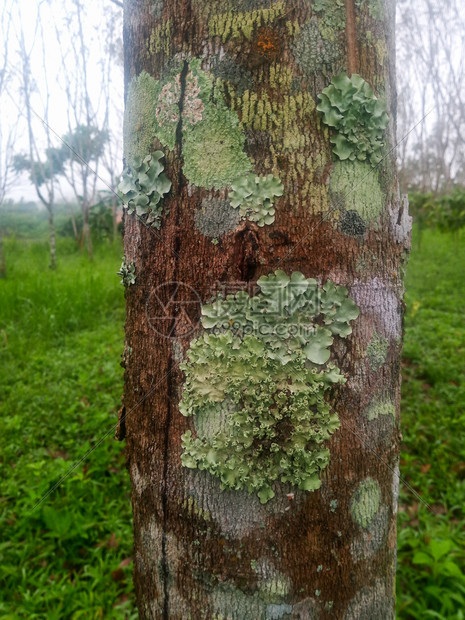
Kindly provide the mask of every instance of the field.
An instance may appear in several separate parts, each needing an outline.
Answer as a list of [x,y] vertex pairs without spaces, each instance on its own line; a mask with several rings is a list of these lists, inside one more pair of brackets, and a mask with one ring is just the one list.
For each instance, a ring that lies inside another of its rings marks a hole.
[[[124,306],[123,289],[116,274],[122,249],[101,243],[92,264],[78,252],[72,239],[58,239],[59,270],[55,273],[49,272],[46,242],[6,239],[5,246],[8,278],[0,282],[0,451],[1,473],[0,618],[137,618],[132,602],[132,536],[128,478],[124,465],[123,446],[112,439],[122,390],[122,371],[119,365],[123,339]],[[465,619],[465,451],[463,437],[465,426],[465,326],[463,318],[465,301],[465,238],[425,230],[420,248],[415,241],[407,277],[407,311],[404,355],[402,476],[423,501],[403,484],[400,497],[398,575],[398,619],[443,618],[449,620]]]

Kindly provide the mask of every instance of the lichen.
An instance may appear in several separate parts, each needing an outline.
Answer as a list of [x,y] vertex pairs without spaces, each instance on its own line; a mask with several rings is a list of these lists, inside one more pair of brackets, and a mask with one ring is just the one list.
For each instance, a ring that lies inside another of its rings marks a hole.
[[364,413],[365,417],[370,421],[376,420],[379,416],[385,416],[383,415],[391,416],[394,420],[396,415],[395,405],[391,400],[387,399],[374,399],[370,404]]
[[367,529],[379,509],[381,498],[381,491],[378,483],[374,479],[368,478],[361,482],[352,497],[350,505],[350,510],[352,518],[356,524],[363,528]]
[[206,236],[215,239],[236,228],[240,220],[240,215],[237,209],[232,208],[231,204],[228,200],[213,198],[205,198],[202,202],[200,207],[196,211],[194,215],[194,220],[197,230]]
[[378,172],[372,169],[368,164],[356,161],[338,161],[334,165],[330,180],[330,195],[333,208],[343,209],[348,212],[352,211],[358,214],[362,220],[370,222],[378,218],[383,209],[385,201],[378,179]]
[[357,562],[373,556],[377,553],[385,541],[388,533],[389,523],[389,512],[387,506],[380,506],[379,510],[375,514],[366,528],[355,537],[351,544],[350,549],[353,560]]
[[238,11],[237,9],[213,15],[208,21],[208,29],[210,37],[219,36],[224,43],[229,39],[233,39],[242,38],[251,39],[254,29],[268,25],[284,15],[286,10],[285,3],[281,1],[274,4],[269,8],[261,8],[245,12]]
[[364,221],[360,216],[355,210],[348,210],[350,211],[343,210],[339,224],[340,230],[345,234],[357,238],[362,237],[365,235],[367,227]]
[[232,184],[232,189],[229,195],[231,206],[239,209],[239,213],[241,217],[257,223],[260,227],[274,222],[275,214],[274,199],[283,195],[284,188],[279,178],[274,177],[271,174],[265,177],[262,177],[251,174],[235,180]]
[[384,9],[383,4],[381,0],[355,0],[356,5],[360,10],[366,6],[368,7],[368,12],[371,18],[379,21],[383,20],[384,16]]
[[346,21],[345,4],[344,0],[315,0],[312,4],[312,9],[318,16],[318,24],[323,38],[331,41],[336,38],[338,31],[344,30],[346,25]]
[[389,343],[387,339],[374,333],[369,343],[366,351],[366,355],[369,361],[369,364],[372,371],[376,371],[385,363],[389,346]]
[[[261,291],[251,298],[244,290],[224,298],[220,296],[211,304],[202,308],[203,334],[191,342],[186,362],[182,365],[186,378],[179,408],[183,415],[201,419],[201,425],[195,424],[197,433],[195,439],[189,429],[182,437],[183,447],[182,462],[184,466],[208,471],[221,480],[222,488],[245,489],[250,493],[256,492],[263,504],[274,496],[271,486],[274,481],[288,482],[303,490],[311,491],[321,487],[319,473],[329,463],[329,451],[322,445],[339,426],[338,417],[325,400],[325,395],[334,384],[345,382],[345,378],[329,360],[333,336],[346,337],[351,333],[350,322],[358,316],[358,309],[347,295],[347,290],[328,282],[320,289],[315,281],[295,272],[290,277],[280,270],[257,281]],[[205,417],[210,429],[205,433]]]
[[154,19],[159,19],[162,15],[164,4],[164,0],[147,0],[147,3],[149,7],[149,10]]
[[340,160],[349,160],[369,161],[373,166],[379,163],[383,156],[384,142],[383,137],[389,118],[387,114],[385,101],[377,98],[369,84],[360,75],[354,74],[349,78],[345,72],[333,78],[330,85],[318,96],[321,101],[316,108],[323,114],[324,123],[333,129],[337,133],[330,139],[333,145],[333,152]]
[[170,19],[168,19],[156,26],[150,37],[148,49],[148,56],[150,57],[157,53],[163,52],[164,56],[169,56],[173,32],[172,23]]
[[334,513],[335,512],[338,505],[338,500],[334,500],[336,499],[330,501],[330,511]]
[[123,256],[123,261],[117,274],[121,277],[121,284],[126,287],[135,284],[136,280],[135,269],[135,263],[128,263],[127,264]]
[[212,61],[212,66],[211,70],[214,76],[222,80],[230,87],[232,87],[238,96],[242,96],[246,90],[252,90],[253,82],[252,74],[239,63],[230,56],[224,55],[221,59],[218,57],[214,57]]
[[143,219],[144,223],[155,228],[160,228],[163,209],[161,202],[164,195],[168,193],[171,187],[171,182],[163,172],[164,167],[160,160],[164,157],[164,153],[159,150],[154,153],[146,156],[142,161],[135,157],[130,171],[123,173],[118,189],[123,202],[123,208],[127,209],[129,214],[135,214]]
[[387,593],[384,583],[380,580],[376,580],[373,585],[364,587],[359,591],[349,603],[342,620],[371,620],[375,619],[394,620],[394,600],[392,596]]
[[340,71],[343,54],[343,50],[338,39],[333,40],[325,39],[320,32],[318,19],[312,18],[303,25],[299,34],[294,40],[291,45],[293,55],[297,63],[304,74],[311,77],[322,72],[331,74]]
[[155,105],[157,88],[157,81],[146,72],[144,71],[131,80],[128,91],[125,109],[124,124],[124,134],[125,156],[127,163],[132,166],[135,158],[143,158],[146,154],[150,152],[152,144],[156,134],[155,109]]
[[245,174],[250,171],[251,163],[244,150],[245,137],[239,126],[237,115],[221,104],[206,110],[202,121],[184,129],[184,142],[183,149],[184,161],[183,172],[192,184],[210,189],[228,186],[236,178]]

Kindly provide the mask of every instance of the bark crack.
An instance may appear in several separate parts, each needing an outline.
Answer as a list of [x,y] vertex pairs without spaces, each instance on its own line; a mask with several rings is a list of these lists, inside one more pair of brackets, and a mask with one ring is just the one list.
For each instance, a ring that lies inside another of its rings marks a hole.
[[[173,355],[171,351],[168,360],[168,372],[167,376],[169,396],[167,406],[167,417],[165,425],[164,442],[163,477],[162,482],[162,499],[163,521],[161,547],[161,568],[163,583],[163,620],[169,620],[169,590],[168,586],[169,576],[169,570],[167,556],[166,540],[168,501],[167,481],[169,457],[169,443],[171,424],[173,413],[173,402],[176,391],[176,383],[173,379],[172,375],[176,367],[173,360]],[[180,80],[179,121],[176,130],[176,142],[179,148],[179,158],[182,162],[182,134],[184,99],[186,88],[187,75],[189,68],[188,62],[184,61],[183,68],[180,75]],[[176,234],[174,242],[174,257],[178,256],[178,252],[180,247],[179,224],[180,220],[180,203],[178,202],[176,210]],[[182,166],[180,166],[178,183],[180,192],[183,183]],[[173,317],[169,334],[175,334],[176,322],[176,317]],[[177,262],[175,257],[175,267],[172,280],[176,282],[177,276]]]

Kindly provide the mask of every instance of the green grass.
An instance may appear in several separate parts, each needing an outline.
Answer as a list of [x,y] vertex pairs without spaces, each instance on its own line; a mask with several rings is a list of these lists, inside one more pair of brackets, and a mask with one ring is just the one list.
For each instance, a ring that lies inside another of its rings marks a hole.
[[[132,601],[131,566],[132,539],[129,485],[121,445],[112,439],[122,388],[122,372],[119,362],[122,349],[124,312],[123,288],[115,274],[120,264],[121,248],[100,247],[92,264],[76,250],[74,241],[59,239],[59,269],[55,274],[49,271],[47,243],[7,240],[5,244],[9,279],[0,282],[0,464],[0,532],[0,618],[136,618]],[[415,243],[407,275],[407,309],[404,354],[402,474],[432,511],[403,485],[400,498],[398,573],[398,618],[404,620],[429,618],[464,619],[465,601],[465,451],[463,444],[465,421],[465,346],[464,301],[465,239],[425,230],[420,249]],[[107,432],[108,436],[41,504],[36,505]]]
[[[124,304],[123,289],[116,274],[120,263],[121,248],[100,248],[92,264],[76,251],[74,242],[61,240],[58,248],[59,270],[53,274],[48,268],[47,244],[10,240],[5,245],[9,279],[0,282],[0,384],[3,392],[0,405],[1,503],[0,583],[0,618],[135,618],[131,594],[131,574],[132,532],[128,477],[124,466],[123,447],[112,438],[122,389],[122,370],[119,365],[123,339]],[[108,437],[74,470],[69,470],[109,431]],[[64,480],[56,490],[47,495],[64,475]]]
[[403,446],[401,465],[401,474],[431,508],[421,502],[405,486],[401,489],[398,544],[398,619],[440,618],[454,620],[465,618],[465,387],[465,278],[465,238],[424,230],[420,248],[415,242],[406,279],[407,307],[404,358],[402,414]]

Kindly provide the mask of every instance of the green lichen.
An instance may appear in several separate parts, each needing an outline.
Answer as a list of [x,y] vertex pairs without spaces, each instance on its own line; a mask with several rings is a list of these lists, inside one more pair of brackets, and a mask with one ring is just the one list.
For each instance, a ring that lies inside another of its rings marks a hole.
[[213,198],[205,198],[202,202],[200,207],[195,211],[194,220],[197,230],[206,236],[211,238],[216,239],[228,232],[235,229],[239,223],[240,217],[238,210],[233,208],[228,200]]
[[381,492],[379,485],[375,480],[368,478],[361,482],[351,499],[350,508],[351,515],[354,522],[362,528],[368,528],[372,520],[378,511],[380,506]]
[[170,56],[170,51],[173,32],[172,23],[170,19],[168,19],[157,25],[150,37],[148,51],[149,58],[155,54],[162,52],[166,56]]
[[241,178],[235,180],[232,184],[232,190],[229,195],[230,200],[232,207],[238,208],[241,218],[245,218],[257,223],[260,227],[274,222],[275,216],[274,198],[283,195],[284,189],[283,185],[279,179],[270,174],[265,177],[255,176],[254,174],[250,174]]
[[144,71],[137,76],[133,78],[129,86],[125,108],[124,127],[124,134],[125,156],[127,163],[132,166],[135,158],[143,158],[146,154],[150,152],[156,133],[155,106],[157,87],[157,81]]
[[269,8],[261,8],[246,12],[240,12],[237,9],[214,15],[208,21],[208,29],[210,37],[219,36],[224,43],[229,39],[245,38],[250,40],[255,29],[271,24],[280,17],[284,16],[286,9],[285,2],[277,2]]
[[311,77],[322,72],[332,74],[340,70],[343,56],[343,49],[338,39],[332,40],[323,38],[319,28],[319,21],[313,18],[302,26],[300,33],[294,40],[291,45],[294,58],[304,74]]
[[123,261],[117,274],[121,277],[121,284],[126,287],[135,284],[136,280],[135,269],[135,263],[128,263],[127,264],[123,256]]
[[337,36],[338,32],[345,29],[346,24],[345,1],[343,0],[314,0],[312,3],[312,9],[318,16],[318,23],[322,37],[330,41],[334,41]]
[[184,161],[183,172],[192,184],[210,189],[226,187],[231,184],[234,179],[245,174],[250,171],[251,163],[244,150],[245,137],[240,128],[237,115],[221,104],[207,109],[201,122],[184,129],[184,144],[183,149]]
[[[369,164],[356,161],[339,161],[334,164],[330,179],[330,196],[333,208],[343,209],[347,212],[353,211],[359,215],[362,220],[370,222],[378,218],[384,208],[385,200],[378,179],[378,172],[372,169]],[[353,215],[351,231],[355,233]],[[361,232],[361,226],[357,229]]]
[[389,343],[387,339],[374,333],[369,343],[366,351],[366,355],[369,361],[369,364],[372,371],[376,371],[385,363],[389,346]]
[[335,512],[338,505],[338,500],[331,500],[330,503],[330,511],[334,513]]
[[182,365],[186,378],[179,408],[183,415],[194,416],[197,437],[188,431],[182,436],[183,446],[182,462],[184,466],[208,471],[220,479],[222,488],[245,489],[250,493],[256,492],[263,504],[274,496],[271,486],[274,481],[288,482],[304,490],[311,491],[321,487],[319,475],[329,462],[329,451],[322,445],[339,426],[338,418],[324,398],[332,385],[346,381],[339,371],[329,360],[333,336],[346,337],[351,333],[350,322],[358,316],[358,309],[347,295],[347,290],[328,282],[320,289],[315,281],[295,272],[290,277],[280,270],[271,275],[257,280],[261,291],[253,297],[242,291],[216,300],[202,309],[203,334],[191,342],[186,362]]
[[354,74],[349,78],[346,73],[342,73],[332,79],[331,85],[324,89],[319,96],[321,101],[317,108],[322,113],[325,124],[334,129],[338,133],[330,139],[333,145],[333,152],[340,160],[349,160],[369,161],[373,166],[379,163],[383,156],[384,143],[383,139],[384,131],[389,121],[385,102],[375,96],[371,87],[361,76]]
[[396,411],[394,403],[390,400],[386,399],[374,399],[370,404],[364,413],[365,417],[370,421],[372,421],[379,418],[379,416],[391,416],[395,419],[396,415]]
[[164,167],[160,160],[164,157],[164,153],[159,150],[141,160],[134,157],[132,169],[128,172],[123,174],[118,189],[123,202],[123,208],[127,209],[129,214],[136,214],[143,219],[144,223],[158,229],[161,225],[161,218],[163,210],[161,203],[163,196],[168,193],[171,187],[171,182],[163,172]]

